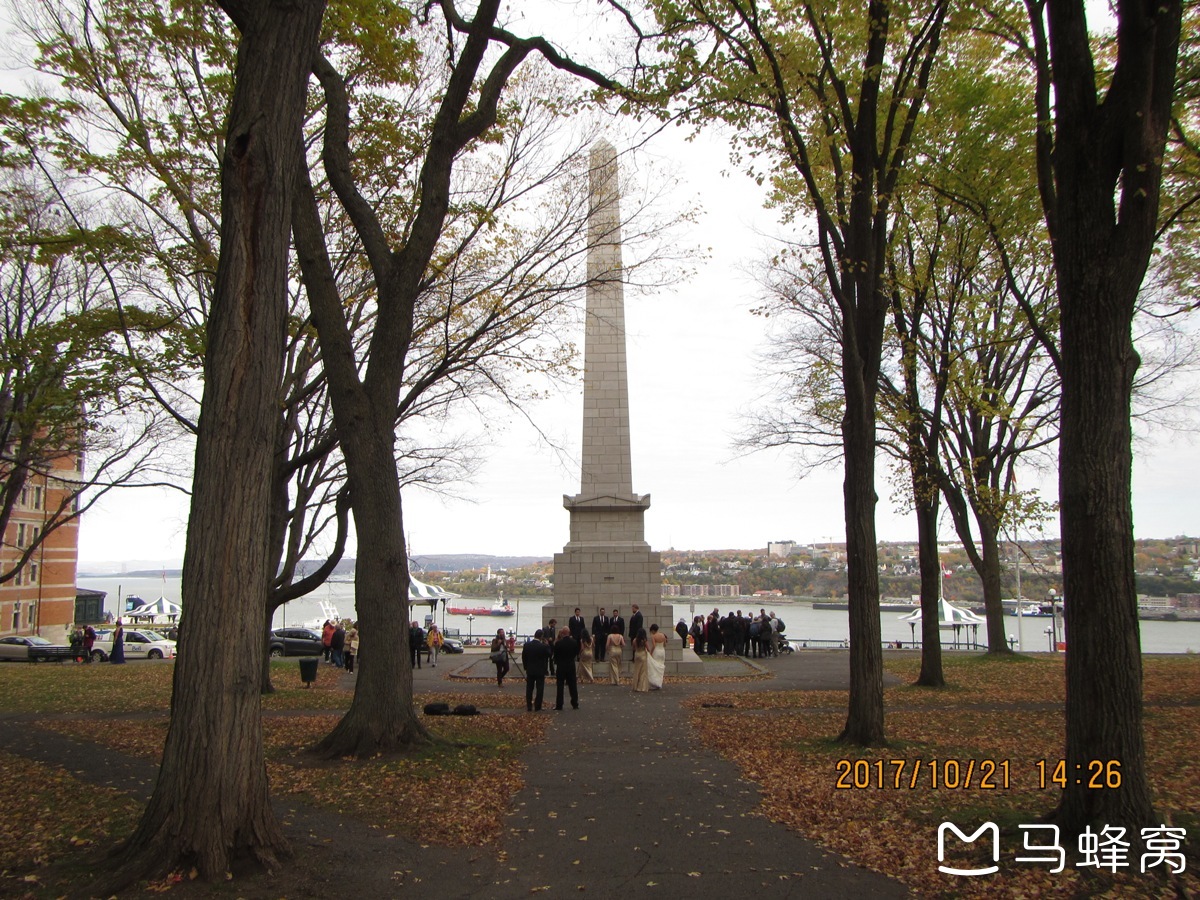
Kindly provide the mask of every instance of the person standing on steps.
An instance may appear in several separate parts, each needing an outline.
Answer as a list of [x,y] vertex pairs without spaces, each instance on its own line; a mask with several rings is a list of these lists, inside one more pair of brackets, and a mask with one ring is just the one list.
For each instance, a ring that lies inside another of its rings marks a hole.
[[609,633],[616,633],[621,634],[623,638],[626,634],[625,625],[625,620],[622,618],[618,609],[614,607],[609,622]]
[[559,633],[553,649],[556,672],[556,710],[563,710],[564,687],[568,687],[572,709],[579,709],[579,703],[575,661],[579,653],[579,642],[571,636],[569,628],[563,627]]
[[585,629],[585,622],[580,610],[580,608],[576,607],[573,614],[568,620],[568,626],[571,636],[578,641],[582,641],[582,634]]
[[644,627],[644,619],[639,606],[633,603],[628,628],[628,634],[630,639],[634,639]]
[[604,608],[600,608],[599,612],[593,619],[591,632],[595,649],[595,660],[602,663],[605,659],[607,639],[609,631],[609,619]]

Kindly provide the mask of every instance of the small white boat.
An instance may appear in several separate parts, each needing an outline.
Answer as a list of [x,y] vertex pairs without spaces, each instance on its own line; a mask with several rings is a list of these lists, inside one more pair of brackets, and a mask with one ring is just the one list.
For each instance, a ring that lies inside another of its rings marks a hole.
[[1006,610],[1007,614],[1019,617],[1040,617],[1042,613],[1039,605],[1035,603],[1024,603],[1016,606],[1010,610]]

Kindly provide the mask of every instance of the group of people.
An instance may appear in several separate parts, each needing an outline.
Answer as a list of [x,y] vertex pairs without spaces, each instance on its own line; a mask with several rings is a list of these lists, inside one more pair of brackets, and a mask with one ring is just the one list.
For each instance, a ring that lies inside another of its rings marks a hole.
[[410,625],[409,644],[411,659],[411,667],[421,669],[421,654],[425,653],[427,659],[432,667],[436,667],[444,641],[444,636],[435,623],[430,622],[427,629],[421,628],[418,620],[413,620]]
[[[579,708],[578,683],[596,683],[593,667],[595,662],[606,662],[608,666],[608,682],[614,685],[622,684],[622,667],[626,645],[632,646],[631,686],[634,691],[643,692],[661,689],[664,681],[667,637],[655,622],[647,629],[643,627],[644,617],[635,603],[632,608],[629,626],[630,642],[625,637],[626,624],[616,608],[609,617],[602,608],[593,621],[593,629],[587,629],[578,607],[565,626],[559,628],[556,619],[550,619],[545,629],[539,629],[521,649],[521,663],[525,673],[527,711],[541,711],[546,678],[552,676],[556,679],[556,710],[562,710],[567,695],[574,710]],[[510,670],[510,643],[501,627],[490,645],[491,660],[496,666],[498,688],[502,688],[504,679]]]
[[[93,652],[98,635],[93,626],[88,625],[83,627],[77,626],[73,629],[70,638],[70,646],[72,650],[72,658],[78,663],[91,663],[93,659]],[[117,619],[115,625],[108,637],[112,644],[107,660],[111,664],[122,664],[126,662],[124,650],[124,634],[123,623],[121,619]]]
[[784,620],[762,608],[758,615],[743,615],[742,611],[729,612],[723,617],[716,608],[707,617],[696,615],[689,630],[681,619],[675,630],[683,636],[681,629],[685,629],[692,640],[696,654],[738,656],[758,658],[780,655],[780,644],[785,627]]
[[356,622],[326,620],[322,629],[323,658],[325,662],[353,674],[358,651],[359,635]]

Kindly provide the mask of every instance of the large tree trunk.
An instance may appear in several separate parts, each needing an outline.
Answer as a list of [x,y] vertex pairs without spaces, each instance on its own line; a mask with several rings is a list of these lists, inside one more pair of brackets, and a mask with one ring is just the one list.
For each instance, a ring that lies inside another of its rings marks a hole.
[[843,366],[843,382],[846,387],[846,410],[843,420],[843,438],[845,469],[844,494],[847,548],[850,656],[850,688],[847,720],[838,740],[865,746],[885,744],[881,628],[879,608],[878,559],[875,526],[874,458],[876,449],[874,387],[878,369],[867,365],[868,377],[863,378],[863,368],[854,361],[855,355],[846,351]]
[[[1072,834],[1093,823],[1139,826],[1154,823],[1143,736],[1141,648],[1137,615],[1131,494],[1130,396],[1137,359],[1130,337],[1129,318],[1095,315],[1096,304],[1064,304],[1062,323],[1063,389],[1060,449],[1060,491],[1067,653],[1066,757],[1068,774],[1087,772],[1091,761],[1118,761],[1122,770],[1120,789],[1092,790],[1069,779],[1058,814]],[[1113,299],[1102,294],[1107,279],[1099,275],[1092,296],[1098,305],[1111,306]]]
[[195,867],[204,878],[224,878],[235,857],[248,856],[270,866],[287,846],[270,802],[263,752],[259,694],[264,600],[271,575],[268,526],[277,396],[282,369],[291,196],[296,162],[292,148],[301,124],[309,68],[316,49],[324,0],[302,0],[286,4],[226,5],[242,33],[222,172],[221,251],[208,327],[205,376],[183,576],[184,621],[175,672],[171,720],[155,790],[136,831],[119,852],[113,874],[102,882],[105,894],[146,874]]
[[413,680],[409,639],[408,568],[403,530],[400,485],[396,474],[391,418],[376,417],[374,431],[366,427],[350,432],[339,432],[350,478],[355,527],[360,540],[355,573],[355,595],[361,644],[356,689],[351,707],[331,733],[317,745],[317,752],[331,759],[350,755],[367,757],[428,742],[429,736],[417,716],[411,701]]
[[[941,567],[937,544],[937,520],[940,494],[925,487],[915,493],[918,530],[918,551],[920,574],[921,639],[922,643],[921,668],[916,684],[929,687],[945,687],[945,681],[942,663],[940,621],[940,593]],[[926,478],[919,478],[920,482],[927,483]]]
[[[1068,777],[1057,816],[1068,835],[1094,824],[1129,827],[1136,842],[1138,827],[1155,822],[1145,762],[1142,714],[1142,675],[1136,603],[1131,486],[1130,393],[1138,361],[1131,339],[1131,324],[1138,295],[1156,237],[1162,158],[1173,98],[1182,6],[1179,0],[1164,0],[1151,4],[1119,0],[1115,65],[1101,90],[1097,80],[1082,0],[1048,0],[1049,41],[1041,30],[1040,7],[1030,6],[1039,52],[1038,115],[1047,122],[1053,90],[1053,130],[1039,133],[1039,181],[1053,245],[1061,317],[1060,341],[1062,397],[1059,472],[1067,641],[1066,664],[1066,756]],[[1091,762],[1120,765],[1120,786],[1090,789],[1085,774]]]
[[1000,551],[997,530],[994,523],[986,516],[977,516],[980,530],[981,569],[979,573],[981,577],[987,626],[988,654],[1009,654],[1013,652],[1006,635],[1002,595]]

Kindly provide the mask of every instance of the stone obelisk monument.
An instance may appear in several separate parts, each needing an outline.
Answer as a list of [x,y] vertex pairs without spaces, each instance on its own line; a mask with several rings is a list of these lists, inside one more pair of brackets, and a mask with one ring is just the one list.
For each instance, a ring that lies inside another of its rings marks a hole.
[[[543,608],[543,624],[554,617],[562,628],[578,606],[588,626],[601,607],[610,614],[615,607],[628,624],[633,603],[639,605],[647,630],[653,622],[669,637],[668,671],[680,670],[680,642],[674,631],[673,609],[661,598],[661,561],[644,539],[644,514],[650,505],[650,496],[633,493],[632,478],[617,161],[614,147],[602,139],[591,149],[584,374],[584,398],[580,494],[563,497],[564,506],[570,512],[570,540],[554,559],[554,602]],[[686,654],[698,665],[695,654]]]

